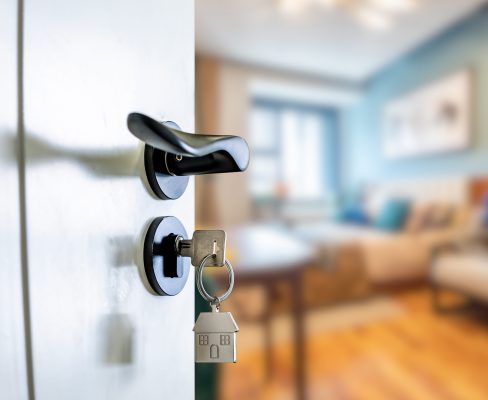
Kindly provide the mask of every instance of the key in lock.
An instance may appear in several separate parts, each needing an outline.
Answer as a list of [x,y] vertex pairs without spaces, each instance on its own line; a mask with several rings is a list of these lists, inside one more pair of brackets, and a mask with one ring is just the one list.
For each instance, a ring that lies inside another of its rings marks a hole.
[[210,254],[215,256],[208,262],[210,266],[220,267],[224,265],[226,257],[226,233],[222,230],[198,230],[193,233],[192,239],[183,239],[182,237],[178,237],[175,245],[178,254],[184,257],[190,257],[192,265],[197,266],[202,262],[204,258]]

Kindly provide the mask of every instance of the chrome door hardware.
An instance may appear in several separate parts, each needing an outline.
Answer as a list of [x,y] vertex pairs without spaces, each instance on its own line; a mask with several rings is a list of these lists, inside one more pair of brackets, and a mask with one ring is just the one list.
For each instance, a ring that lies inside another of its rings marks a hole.
[[[211,305],[211,312],[202,312],[199,316],[194,327],[195,337],[195,362],[200,363],[213,363],[236,362],[236,333],[239,329],[231,313],[227,312],[220,312],[221,302],[225,301],[232,292],[234,285],[234,274],[232,266],[225,256],[226,234],[223,230],[198,230],[194,232],[192,239],[187,239],[186,231],[178,219],[174,217],[161,217],[153,220],[148,229],[144,243],[144,267],[148,281],[155,293],[159,295],[176,295],[183,289],[188,278],[190,260],[196,267],[196,281],[198,290],[201,295]],[[205,288],[203,278],[204,269],[209,266],[220,267],[225,266],[229,275],[229,286],[225,293],[219,296],[209,294]]]
[[219,230],[198,230],[194,232],[192,239],[188,240],[183,239],[181,236],[176,239],[176,250],[178,254],[184,257],[190,257],[192,265],[199,266],[205,258],[210,254],[214,255],[209,263],[209,266],[223,266],[226,258],[225,256],[226,236],[225,231]]
[[199,230],[194,232],[192,239],[188,239],[186,231],[180,221],[174,217],[160,217],[153,220],[149,227],[144,240],[144,267],[149,284],[158,295],[176,295],[183,289],[188,278],[190,267],[190,261],[197,267],[205,261],[206,266],[215,266],[220,267],[225,265],[226,232],[219,230]]
[[208,135],[192,134],[181,131],[178,125],[173,122],[159,122],[143,114],[137,113],[130,113],[127,120],[128,128],[132,134],[145,143],[145,151],[144,155],[146,174],[152,190],[160,199],[177,199],[183,194],[187,186],[190,175],[194,175],[233,172],[241,172],[247,169],[249,162],[249,148],[245,140],[238,136]]
[[177,218],[168,216],[169,217],[160,217],[153,220],[148,229],[145,236],[143,253],[145,273],[149,284],[156,294],[173,296],[181,292],[185,285],[189,275],[190,267],[189,259],[178,255],[175,250],[175,244],[178,237],[187,237],[186,230]]

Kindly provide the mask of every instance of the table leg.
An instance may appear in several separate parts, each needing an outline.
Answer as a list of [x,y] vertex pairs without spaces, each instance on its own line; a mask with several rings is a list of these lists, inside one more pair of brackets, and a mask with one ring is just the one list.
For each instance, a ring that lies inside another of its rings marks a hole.
[[303,300],[303,291],[302,272],[299,268],[295,273],[291,274],[291,278],[293,291],[292,295],[294,335],[295,361],[296,390],[297,400],[306,400],[306,359],[305,324]]
[[271,380],[272,376],[272,360],[273,356],[272,347],[272,335],[271,312],[271,292],[272,288],[271,285],[265,285],[265,309],[263,318],[265,339],[265,377],[266,381]]

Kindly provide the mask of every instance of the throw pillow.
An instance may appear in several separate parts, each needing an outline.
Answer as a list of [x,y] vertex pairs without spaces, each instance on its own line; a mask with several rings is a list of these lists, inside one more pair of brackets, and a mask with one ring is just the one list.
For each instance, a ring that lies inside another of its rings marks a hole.
[[375,226],[380,229],[390,231],[398,231],[402,229],[405,223],[410,211],[410,201],[403,199],[389,199],[383,207],[375,223]]
[[453,212],[454,210],[452,205],[448,204],[443,204],[439,203],[434,205],[430,211],[426,223],[426,227],[430,229],[438,229],[445,228],[449,226],[452,220],[453,216]]
[[421,231],[425,228],[428,221],[429,215],[433,206],[432,204],[419,204],[414,206],[411,210],[407,219],[405,223],[405,231],[411,233],[416,233]]
[[351,205],[345,207],[340,211],[338,221],[346,223],[351,223],[357,225],[366,225],[369,223],[369,219],[363,209],[358,205]]

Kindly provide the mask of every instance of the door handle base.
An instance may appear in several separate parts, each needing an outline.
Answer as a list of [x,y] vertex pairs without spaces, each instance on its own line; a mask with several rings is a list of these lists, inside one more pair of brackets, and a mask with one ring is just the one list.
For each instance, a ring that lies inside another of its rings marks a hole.
[[145,271],[149,284],[156,294],[162,296],[166,295],[171,296],[177,295],[184,287],[188,279],[190,268],[190,260],[177,254],[175,247],[177,237],[188,238],[187,233],[181,222],[175,217],[168,216],[154,219],[151,223],[146,233],[144,241],[144,250],[143,254]]
[[147,180],[152,190],[157,197],[164,200],[171,200],[178,199],[186,190],[189,180],[189,176],[175,176],[162,172],[163,168],[158,168],[158,166],[162,161],[166,160],[167,152],[155,148],[146,144],[144,151],[144,163]]

